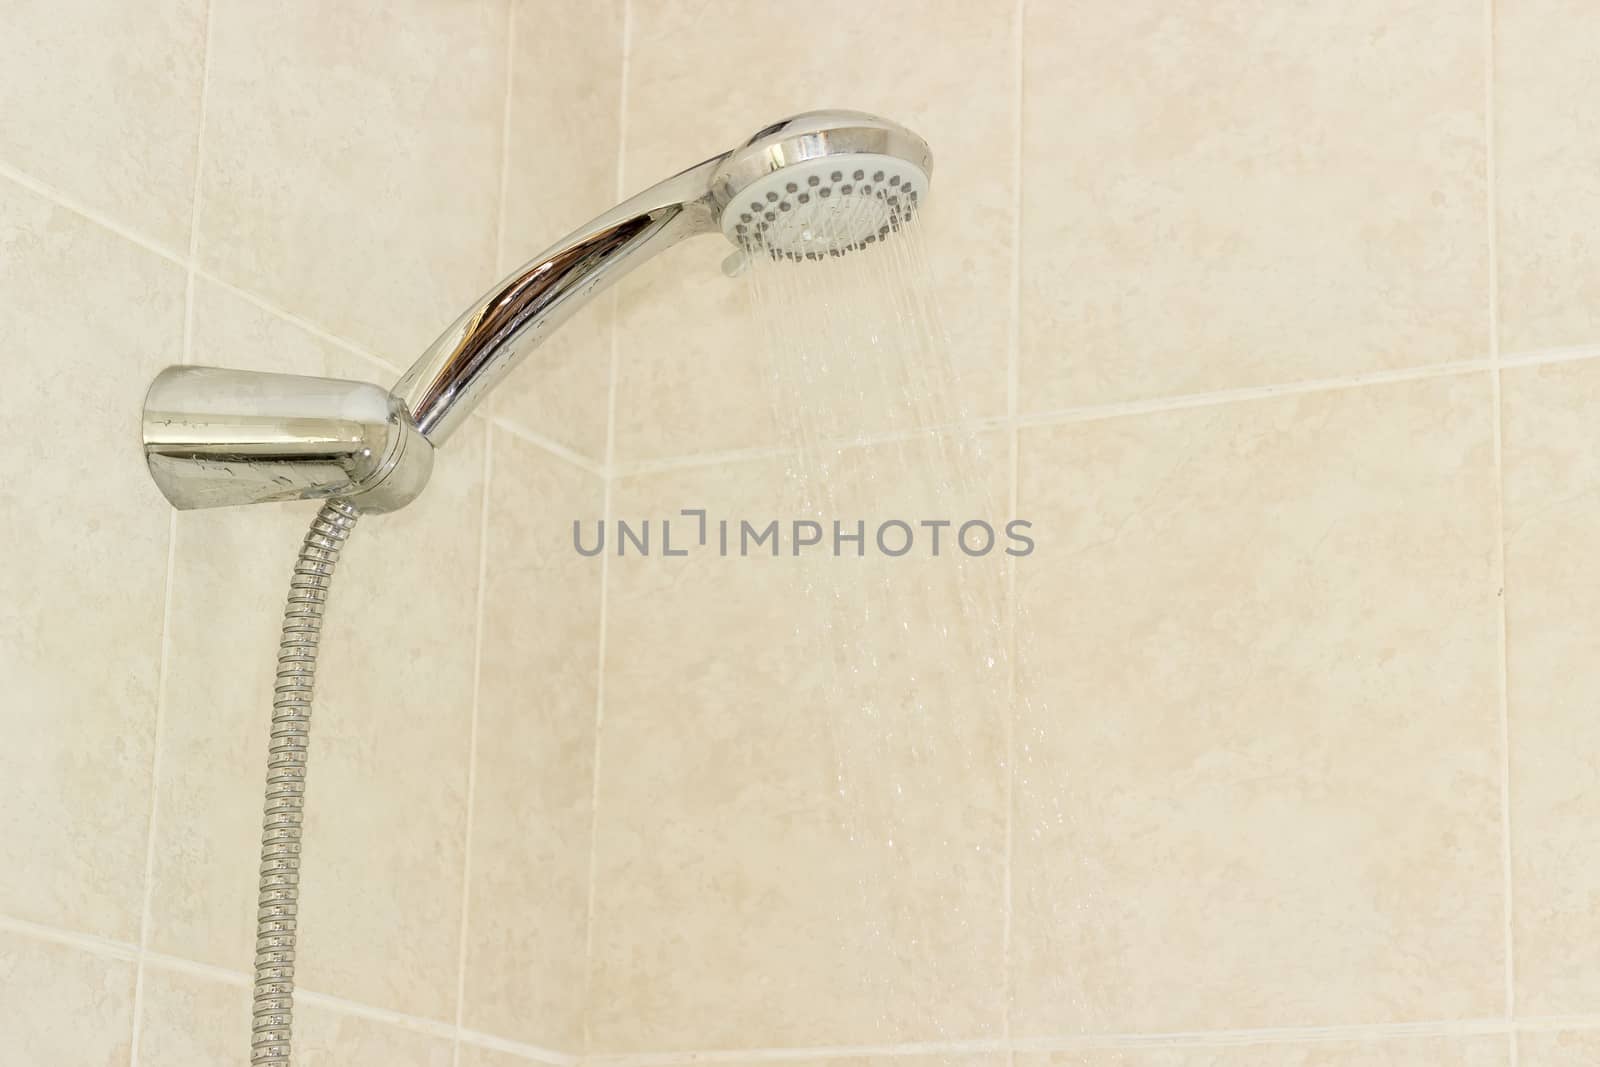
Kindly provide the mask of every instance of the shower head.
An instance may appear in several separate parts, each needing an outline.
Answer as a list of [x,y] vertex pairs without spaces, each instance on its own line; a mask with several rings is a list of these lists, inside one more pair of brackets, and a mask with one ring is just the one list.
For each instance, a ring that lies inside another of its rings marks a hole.
[[[839,256],[894,237],[927,196],[933,160],[924,140],[893,122],[857,111],[829,110],[803,113],[764,127],[742,144],[652,186],[564,237],[486,292],[429,347],[390,392],[387,408],[373,402],[371,385],[231,372],[193,375],[169,367],[147,399],[144,434],[147,463],[164,493],[179,508],[310,498],[349,497],[366,510],[392,510],[414,499],[427,481],[432,455],[506,373],[578,309],[627,271],[689,236],[721,233],[748,255],[805,261]],[[305,418],[308,398],[315,400],[315,418]]]
[[836,257],[888,237],[914,214],[927,190],[932,167],[930,148],[921,138],[901,126],[869,114],[850,111],[820,111],[801,114],[766,127],[724,157],[711,179],[710,191],[722,233],[741,248],[792,260]]
[[779,258],[816,259],[845,253],[889,237],[916,211],[927,190],[933,160],[924,140],[893,122],[859,111],[823,110],[799,114],[764,127],[739,146],[650,187],[560,241],[497,285],[445,332],[394,387],[419,429],[435,446],[443,441],[509,369],[577,308],[633,267],[687,237],[720,232],[746,252],[761,251]]

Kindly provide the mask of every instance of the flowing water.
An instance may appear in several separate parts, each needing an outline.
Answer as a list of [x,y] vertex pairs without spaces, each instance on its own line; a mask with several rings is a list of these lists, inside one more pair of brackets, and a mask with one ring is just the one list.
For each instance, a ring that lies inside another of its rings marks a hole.
[[[1013,584],[1023,542],[1006,537],[1014,507],[1013,440],[1005,415],[1004,352],[981,352],[959,362],[944,325],[942,298],[958,286],[936,284],[921,223],[914,220],[882,242],[821,262],[775,260],[754,252],[746,276],[754,319],[763,326],[785,467],[784,504],[790,516],[817,524],[823,543],[791,557],[795,655],[814,668],[802,685],[830,759],[835,792],[829,803],[841,837],[837,871],[819,873],[819,892],[850,883],[837,917],[837,979],[861,1005],[829,1043],[886,1045],[905,1042],[995,1040],[1003,1037],[1011,889],[1012,798],[1017,691]],[[832,544],[836,520],[847,534],[863,523],[864,546]],[[973,308],[949,309],[969,319]]]

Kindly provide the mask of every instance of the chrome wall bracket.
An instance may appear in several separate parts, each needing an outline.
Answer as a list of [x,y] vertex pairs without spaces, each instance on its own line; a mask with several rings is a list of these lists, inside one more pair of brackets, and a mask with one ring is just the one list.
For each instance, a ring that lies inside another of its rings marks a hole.
[[433,446],[417,429],[403,402],[375,383],[203,367],[177,366],[160,372],[146,396],[143,420],[144,451],[152,477],[174,507],[188,509],[304,499],[348,498],[365,512],[392,511],[417,498],[433,470]]

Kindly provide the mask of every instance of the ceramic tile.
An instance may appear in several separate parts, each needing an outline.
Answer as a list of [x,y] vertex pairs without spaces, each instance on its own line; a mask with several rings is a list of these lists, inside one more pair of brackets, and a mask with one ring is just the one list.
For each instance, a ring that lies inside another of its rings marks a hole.
[[[0,331],[8,346],[8,445],[0,451],[0,540],[12,562],[0,577],[0,667],[8,698],[0,705],[0,726],[16,742],[0,753],[0,810],[23,814],[7,830],[8,851],[28,862],[0,864],[0,913],[124,940],[136,939],[143,885],[169,521],[166,504],[150,480],[139,448],[139,402],[152,375],[182,353],[184,275],[172,264],[4,180],[0,182]],[[85,279],[92,279],[93,299],[84,299]]]
[[[243,979],[233,982],[147,963],[142,994],[138,1063],[168,1067],[221,1067],[247,1057],[251,1046],[251,990]],[[297,1032],[304,1027],[310,1009],[298,1004],[294,1015]]]
[[1247,1029],[1491,1017],[1504,1006],[1493,418],[1488,375],[1467,375],[1022,431],[1019,509],[1036,523],[1039,551],[1019,564],[1019,757],[1014,848],[1014,1035]]
[[1512,0],[1494,5],[1498,316],[1501,350],[1505,353],[1594,344],[1600,340],[1600,250],[1593,238],[1600,207],[1600,79],[1592,59],[1600,43],[1600,24],[1583,0]]
[[581,557],[571,546],[571,523],[602,514],[602,481],[505,432],[495,433],[479,705],[464,1024],[470,1028],[549,1049],[582,1050],[595,722],[599,662],[600,560]]
[[1533,1017],[1600,1012],[1600,970],[1587,946],[1600,932],[1595,900],[1600,891],[1600,848],[1592,831],[1600,812],[1600,761],[1593,743],[1600,739],[1592,714],[1599,677],[1588,614],[1600,591],[1600,570],[1588,550],[1600,530],[1600,435],[1592,418],[1600,399],[1600,366],[1589,362],[1509,370],[1503,376],[1506,551],[1508,693],[1511,736],[1511,791],[1514,928],[1518,1010]]
[[206,0],[163,0],[135,5],[112,0],[21,0],[5,7],[5,30],[0,43],[0,160],[141,236],[186,255],[189,243],[205,46]]
[[[788,532],[777,557],[762,547],[740,555],[740,523],[796,516],[782,461],[760,461],[621,479],[613,488],[613,513],[635,524],[653,518],[656,554],[614,556],[608,572],[606,699],[600,737],[591,1038],[597,1052],[889,1043],[996,1036],[1000,1031],[1004,750],[1001,705],[973,631],[991,633],[998,610],[993,570],[963,566],[946,539],[942,557],[793,555]],[[838,521],[928,516],[916,458],[887,446],[832,456],[823,501]],[[982,485],[1005,470],[1004,459],[976,457],[970,470]],[[678,515],[681,508],[707,508],[706,548],[698,547],[697,521]],[[687,557],[665,557],[663,536],[697,546]],[[719,555],[722,519],[731,522],[729,556]]]
[[1487,357],[1489,275],[1484,104],[1485,32],[1481,6],[1450,0],[1286,6],[1263,0],[1229,0],[1196,8],[1146,2],[1106,5],[1030,4],[1025,32],[1020,397],[1022,411],[1040,411],[1313,379]]
[[[595,4],[516,5],[507,189],[500,271],[509,271],[616,202],[620,109],[622,30],[620,0]],[[595,461],[605,460],[614,299],[604,296],[565,323],[495,390],[495,412],[519,425],[557,441]]]
[[33,939],[10,931],[0,931],[0,988],[6,991],[0,1002],[0,1032],[5,1034],[7,1061],[20,1064],[106,1064],[127,1062],[134,983],[134,965],[130,960],[112,959],[68,946]]
[[505,90],[506,1],[317,4],[308,0],[266,5],[240,0],[214,0],[200,211],[199,261],[205,269],[398,363],[408,363],[492,281]]
[[1585,1031],[1521,1033],[1518,1037],[1518,1067],[1582,1067],[1600,1061],[1600,1032],[1589,1030]]

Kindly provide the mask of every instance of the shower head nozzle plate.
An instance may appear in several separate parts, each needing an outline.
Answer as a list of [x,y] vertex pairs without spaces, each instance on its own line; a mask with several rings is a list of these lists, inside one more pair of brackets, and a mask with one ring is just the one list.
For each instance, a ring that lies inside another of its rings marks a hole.
[[837,256],[887,238],[915,214],[927,193],[933,163],[926,142],[901,126],[862,112],[821,111],[806,113],[765,128],[726,158],[711,181],[711,191],[725,236],[746,250],[789,259],[814,259]]
[[738,199],[723,210],[721,225],[726,237],[748,250],[765,252],[778,258],[807,259],[835,256],[888,237],[913,215],[927,186],[927,174],[901,159],[875,154],[860,153],[817,158],[788,166],[744,187]]

